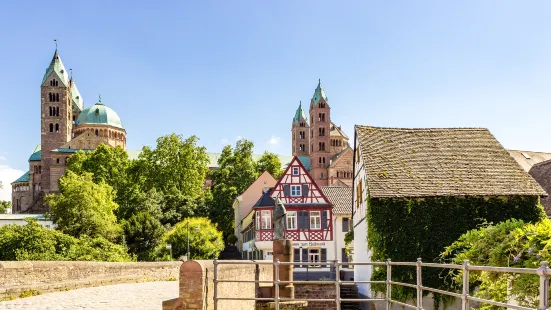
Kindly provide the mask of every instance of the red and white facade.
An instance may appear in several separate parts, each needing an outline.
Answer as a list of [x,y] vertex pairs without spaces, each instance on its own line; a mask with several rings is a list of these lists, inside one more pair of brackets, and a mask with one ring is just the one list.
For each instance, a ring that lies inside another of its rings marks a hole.
[[273,203],[271,198],[279,198],[285,206],[287,213],[285,220],[285,237],[294,241],[293,245],[295,249],[295,261],[305,261],[320,262],[334,259],[333,233],[333,218],[332,205],[314,181],[296,155],[282,176],[277,182],[275,186],[260,199],[247,217],[250,221],[246,229],[242,232],[249,244],[242,248],[256,251],[263,254],[255,257],[262,259],[272,259],[273,223]]

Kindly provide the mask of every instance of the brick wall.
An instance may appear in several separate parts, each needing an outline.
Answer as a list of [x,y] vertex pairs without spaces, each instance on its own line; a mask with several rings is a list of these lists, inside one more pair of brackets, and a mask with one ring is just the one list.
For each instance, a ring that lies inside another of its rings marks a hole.
[[181,262],[147,262],[125,263],[90,262],[42,261],[27,261],[13,262],[0,262],[0,298],[19,295],[22,291],[34,290],[46,292],[119,283],[157,281],[166,281],[178,278],[178,273]]
[[[334,284],[295,284],[295,298],[299,299],[302,298],[329,299],[336,299],[336,290]],[[307,309],[311,310],[316,309],[336,309],[335,301],[317,302],[309,301]]]

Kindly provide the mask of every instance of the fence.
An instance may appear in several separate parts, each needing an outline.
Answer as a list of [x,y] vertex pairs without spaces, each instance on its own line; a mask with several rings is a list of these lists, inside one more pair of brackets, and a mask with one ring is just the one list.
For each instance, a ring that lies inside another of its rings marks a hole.
[[[540,279],[539,290],[539,305],[538,310],[547,310],[549,306],[549,278],[551,270],[548,266],[548,262],[541,262],[540,268],[519,268],[484,266],[478,266],[470,265],[467,260],[463,265],[431,263],[423,263],[419,258],[417,262],[393,262],[389,259],[385,262],[349,262],[341,263],[337,261],[326,262],[335,268],[337,276],[342,265],[386,266],[387,272],[387,281],[341,281],[338,275],[335,280],[327,281],[279,281],[279,268],[283,265],[319,265],[319,262],[281,262],[257,261],[227,262],[214,260],[214,270],[213,274],[214,288],[214,310],[218,309],[218,301],[225,300],[249,300],[274,302],[276,310],[280,310],[280,301],[305,301],[320,302],[335,301],[337,310],[341,310],[341,302],[365,302],[384,301],[386,305],[386,310],[390,310],[393,303],[412,309],[423,309],[423,292],[427,291],[460,298],[462,302],[461,310],[469,310],[471,301],[520,310],[529,310],[533,308],[474,297],[469,294],[469,271],[482,271],[538,275]],[[271,281],[251,280],[218,280],[217,275],[217,267],[221,264],[273,264],[275,278]],[[462,293],[451,292],[423,286],[422,281],[422,267],[462,270],[463,281],[462,286]],[[244,283],[269,283],[274,284],[275,298],[244,297],[218,297],[218,284],[223,282]],[[336,298],[332,299],[298,298],[283,298],[279,296],[279,284],[335,284]],[[340,288],[344,285],[355,285],[357,284],[386,284],[386,293],[384,298],[364,299],[344,299],[340,297]],[[392,281],[392,266],[407,266],[416,267],[416,284],[412,284]],[[404,286],[416,289],[416,305],[412,305],[392,299],[392,285]]]

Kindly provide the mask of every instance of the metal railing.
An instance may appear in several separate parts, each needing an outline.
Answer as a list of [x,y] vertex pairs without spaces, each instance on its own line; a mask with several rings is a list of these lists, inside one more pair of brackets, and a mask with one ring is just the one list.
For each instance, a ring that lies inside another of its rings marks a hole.
[[[519,268],[470,265],[467,260],[461,265],[454,264],[424,263],[419,259],[415,262],[393,262],[389,259],[385,262],[349,262],[329,261],[322,264],[334,266],[336,275],[335,280],[313,281],[283,281],[279,279],[279,270],[281,265],[320,265],[320,262],[282,262],[278,260],[274,262],[266,261],[220,261],[215,259],[213,276],[214,288],[214,310],[218,309],[218,301],[225,300],[248,300],[274,302],[276,310],[280,310],[280,302],[289,301],[335,302],[337,310],[341,309],[341,302],[365,302],[384,301],[386,305],[386,310],[390,310],[393,303],[394,304],[413,309],[423,309],[423,291],[447,295],[461,299],[461,310],[470,310],[470,301],[521,310],[535,310],[533,308],[470,296],[469,285],[469,271],[481,271],[538,275],[540,279],[539,290],[539,306],[536,310],[547,310],[549,306],[549,278],[551,271],[546,261],[541,262],[540,268]],[[218,279],[218,267],[223,264],[273,265],[275,278],[271,280],[224,280]],[[451,292],[424,286],[422,282],[422,267],[462,270],[462,293]],[[257,284],[270,283],[274,285],[275,298],[243,297],[218,297],[218,283],[253,283]],[[279,284],[331,284],[335,285],[336,298],[283,298],[279,296]],[[386,281],[340,281],[340,267],[343,265],[366,266],[386,266],[387,272]],[[344,285],[355,285],[357,284],[386,284],[386,293],[384,298],[356,299],[346,299],[340,297],[340,288]],[[392,281],[392,266],[407,266],[416,267],[416,284],[405,283]],[[392,299],[392,285],[408,287],[416,289],[416,305],[412,305]]]

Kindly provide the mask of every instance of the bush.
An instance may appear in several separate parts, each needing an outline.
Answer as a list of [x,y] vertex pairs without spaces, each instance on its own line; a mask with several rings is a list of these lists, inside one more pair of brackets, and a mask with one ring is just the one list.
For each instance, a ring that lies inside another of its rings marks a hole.
[[173,257],[178,257],[186,255],[187,251],[188,233],[189,232],[190,259],[212,259],[217,258],[219,254],[224,248],[224,244],[222,234],[207,218],[188,218],[174,226],[165,236],[163,242],[159,248],[166,256],[167,252],[164,250],[167,244],[172,244],[172,249]]

